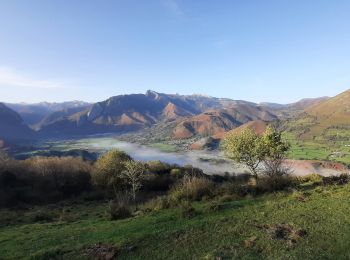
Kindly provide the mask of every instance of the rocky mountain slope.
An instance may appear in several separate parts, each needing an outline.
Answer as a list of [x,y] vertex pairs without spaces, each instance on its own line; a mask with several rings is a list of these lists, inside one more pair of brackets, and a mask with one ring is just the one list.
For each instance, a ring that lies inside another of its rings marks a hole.
[[60,134],[81,134],[111,132],[122,132],[141,129],[147,127],[160,123],[170,121],[175,121],[179,124],[174,131],[174,138],[186,138],[196,134],[203,135],[209,135],[228,130],[248,121],[257,119],[272,120],[277,118],[272,112],[254,103],[243,101],[237,101],[226,99],[222,99],[197,95],[184,96],[175,94],[163,94],[148,90],[146,94],[139,94],[123,95],[112,97],[105,101],[96,103],[87,109],[71,115],[64,115],[53,120],[42,123],[39,132],[45,135]]
[[30,139],[34,137],[34,133],[24,122],[20,115],[11,109],[6,106],[2,103],[0,103],[0,139],[3,141],[13,141],[21,139]]
[[226,132],[241,125],[250,121],[257,120],[272,121],[278,119],[277,115],[267,109],[255,104],[236,104],[229,108],[218,110],[210,110],[203,113],[199,115],[191,117],[180,122],[175,128],[173,134],[174,138],[178,138],[178,139],[191,137],[195,135],[206,136],[216,136],[221,135]]
[[[295,103],[284,105],[269,103],[258,104],[251,102],[221,98],[217,98],[199,95],[164,94],[149,90],[144,94],[135,94],[114,96],[104,101],[92,104],[77,101],[62,103],[42,103],[34,105],[17,104],[10,104],[27,120],[23,121],[18,113],[12,115],[22,127],[24,135],[29,135],[28,128],[24,123],[36,122],[35,127],[40,137],[53,137],[115,132],[122,133],[158,126],[153,129],[165,129],[162,125],[166,126],[166,130],[161,132],[163,137],[166,131],[171,139],[178,140],[192,138],[211,137],[215,139],[220,139],[224,133],[251,121],[258,122],[265,122],[294,117],[298,120],[306,115],[316,125],[342,124],[349,119],[349,90],[333,98],[305,99]],[[3,128],[9,127],[9,122],[2,121]],[[157,138],[158,134],[155,130],[151,133]]]

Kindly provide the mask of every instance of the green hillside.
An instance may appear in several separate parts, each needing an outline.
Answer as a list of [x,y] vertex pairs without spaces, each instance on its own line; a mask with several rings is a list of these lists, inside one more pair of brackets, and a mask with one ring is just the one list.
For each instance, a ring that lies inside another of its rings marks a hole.
[[318,103],[306,109],[304,113],[297,118],[291,119],[286,121],[286,126],[287,132],[284,137],[292,143],[292,150],[290,156],[296,159],[308,159],[333,160],[345,163],[350,165],[350,89],[334,97]]
[[54,206],[36,207],[32,209],[12,211],[4,210],[0,211],[0,259],[88,259],[93,256],[110,254],[116,255],[121,259],[320,259],[344,259],[348,256],[350,233],[349,229],[350,219],[349,213],[350,185],[340,186],[335,185],[314,187],[306,183],[301,190],[290,193],[276,193],[257,198],[246,198],[239,200],[227,200],[219,207],[213,207],[213,201],[194,202],[195,214],[191,217],[184,217],[179,208],[173,208],[141,213],[130,219],[114,221],[106,220],[105,215],[106,204],[94,202],[62,203]]

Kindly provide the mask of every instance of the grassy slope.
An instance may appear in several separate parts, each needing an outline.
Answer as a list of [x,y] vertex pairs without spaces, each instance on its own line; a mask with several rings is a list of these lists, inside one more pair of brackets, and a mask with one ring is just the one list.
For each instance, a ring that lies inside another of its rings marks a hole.
[[289,134],[287,136],[293,145],[292,150],[291,157],[309,159],[324,159],[333,160],[349,164],[350,166],[350,89],[334,97],[307,108],[304,114],[298,118],[287,121],[287,126]]
[[305,118],[294,120],[290,120],[287,124],[287,131],[284,135],[285,139],[289,141],[292,145],[290,155],[291,158],[296,159],[309,159],[328,160],[332,160],[344,163],[350,165],[350,127],[322,127],[311,119]]
[[[121,259],[199,259],[203,258],[212,259],[216,257],[244,259],[259,259],[263,258],[276,259],[344,259],[349,255],[350,237],[350,203],[350,185],[339,187],[333,186],[310,189],[307,202],[298,201],[295,194],[287,193],[271,194],[257,199],[249,198],[238,201],[227,202],[223,210],[209,213],[205,211],[206,202],[195,203],[195,208],[199,211],[198,215],[191,219],[182,218],[179,209],[168,209],[150,213],[125,220],[113,221],[106,220],[104,216],[105,204],[81,204],[64,206],[70,210],[69,215],[71,220],[67,222],[54,221],[50,223],[33,223],[31,216],[39,209],[33,209],[22,214],[11,211],[0,211],[0,259],[12,259],[31,258],[44,259],[50,256],[62,256],[66,259],[85,259],[83,247],[101,242],[116,245],[122,248],[133,246],[134,250],[121,250]],[[265,224],[280,224],[289,223],[307,231],[307,236],[298,241],[294,247],[288,247],[285,241],[272,239],[266,231],[258,227]],[[41,208],[46,212],[50,212],[54,215],[62,209],[57,206]],[[244,241],[252,237],[257,237],[256,243],[249,247],[244,247]]]

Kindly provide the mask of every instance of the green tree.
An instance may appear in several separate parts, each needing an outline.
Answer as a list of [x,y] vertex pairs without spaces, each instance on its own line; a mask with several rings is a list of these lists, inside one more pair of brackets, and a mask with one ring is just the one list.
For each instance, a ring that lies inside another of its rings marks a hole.
[[112,190],[116,196],[120,190],[125,187],[125,180],[123,175],[123,171],[125,171],[125,162],[133,159],[129,155],[122,151],[116,150],[108,152],[101,156],[94,165],[94,169],[92,175],[92,183],[104,189]]
[[265,158],[265,150],[262,145],[261,138],[252,130],[247,128],[240,133],[230,133],[224,137],[221,146],[224,151],[226,156],[231,159],[238,163],[245,165],[251,172],[257,180],[259,172],[259,167]]
[[236,162],[247,166],[255,178],[257,179],[259,174],[263,173],[269,176],[274,176],[286,174],[289,170],[285,162],[290,147],[289,143],[285,142],[282,137],[282,131],[275,127],[269,125],[261,137],[250,129],[246,129],[239,133],[232,133],[227,135],[222,142],[222,147],[226,156]]
[[287,174],[289,172],[289,168],[285,162],[288,152],[290,149],[290,144],[282,139],[282,133],[283,132],[272,126],[269,126],[264,133],[261,138],[261,142],[264,149],[264,158],[263,160],[264,164],[264,168],[265,174],[271,176],[275,176]]

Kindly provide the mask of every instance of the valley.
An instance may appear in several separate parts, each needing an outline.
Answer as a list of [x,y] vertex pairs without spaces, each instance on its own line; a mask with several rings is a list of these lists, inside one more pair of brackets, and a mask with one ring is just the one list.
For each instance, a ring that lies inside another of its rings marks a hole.
[[[133,158],[144,162],[151,161],[161,161],[172,165],[185,166],[191,166],[201,169],[206,174],[213,175],[224,175],[228,173],[234,175],[249,173],[248,169],[231,161],[224,156],[223,152],[218,149],[191,150],[189,145],[193,139],[180,142],[168,140],[150,139],[146,142],[139,139],[133,135],[126,135],[104,134],[71,139],[67,139],[49,140],[31,143],[26,146],[20,147],[12,151],[12,156],[19,159],[24,159],[39,156],[69,156],[80,157],[87,160],[95,160],[101,155],[109,151],[117,149],[125,152]],[[338,157],[330,157],[331,149],[316,143],[298,143],[295,138],[291,138],[291,134],[285,133],[285,139],[292,143],[289,159],[287,164],[293,174],[300,176],[306,175],[312,173],[319,174],[323,176],[336,175],[349,171],[346,167],[336,162],[347,164],[348,157]],[[323,163],[323,161],[329,161],[329,163]]]
[[[239,132],[246,128],[252,129],[260,135],[268,124],[277,122],[283,129],[283,138],[292,145],[287,158],[294,160],[318,160],[339,162],[350,166],[350,132],[348,91],[331,98],[305,99],[295,103],[284,105],[268,103],[257,104],[252,102],[193,95],[188,96],[158,93],[150,90],[143,94],[121,95],[93,104],[78,101],[59,104],[10,105],[16,112],[3,105],[2,112],[3,123],[0,127],[0,136],[6,143],[15,144],[7,150],[17,158],[26,158],[39,155],[44,156],[56,155],[84,156],[90,159],[97,158],[99,154],[112,149],[122,149],[137,159],[152,160],[161,160],[168,163],[189,164],[201,168],[206,172],[218,173],[237,172],[229,162],[217,166],[217,159],[224,159],[220,149],[220,140],[228,133],[234,131]],[[41,117],[40,122],[27,126],[29,112],[32,119]],[[215,161],[211,166],[209,161]],[[146,154],[144,158],[139,154]]]
[[350,15],[350,1],[219,1],[153,0],[135,1],[1,0],[0,19],[0,260],[243,260],[350,260]]

